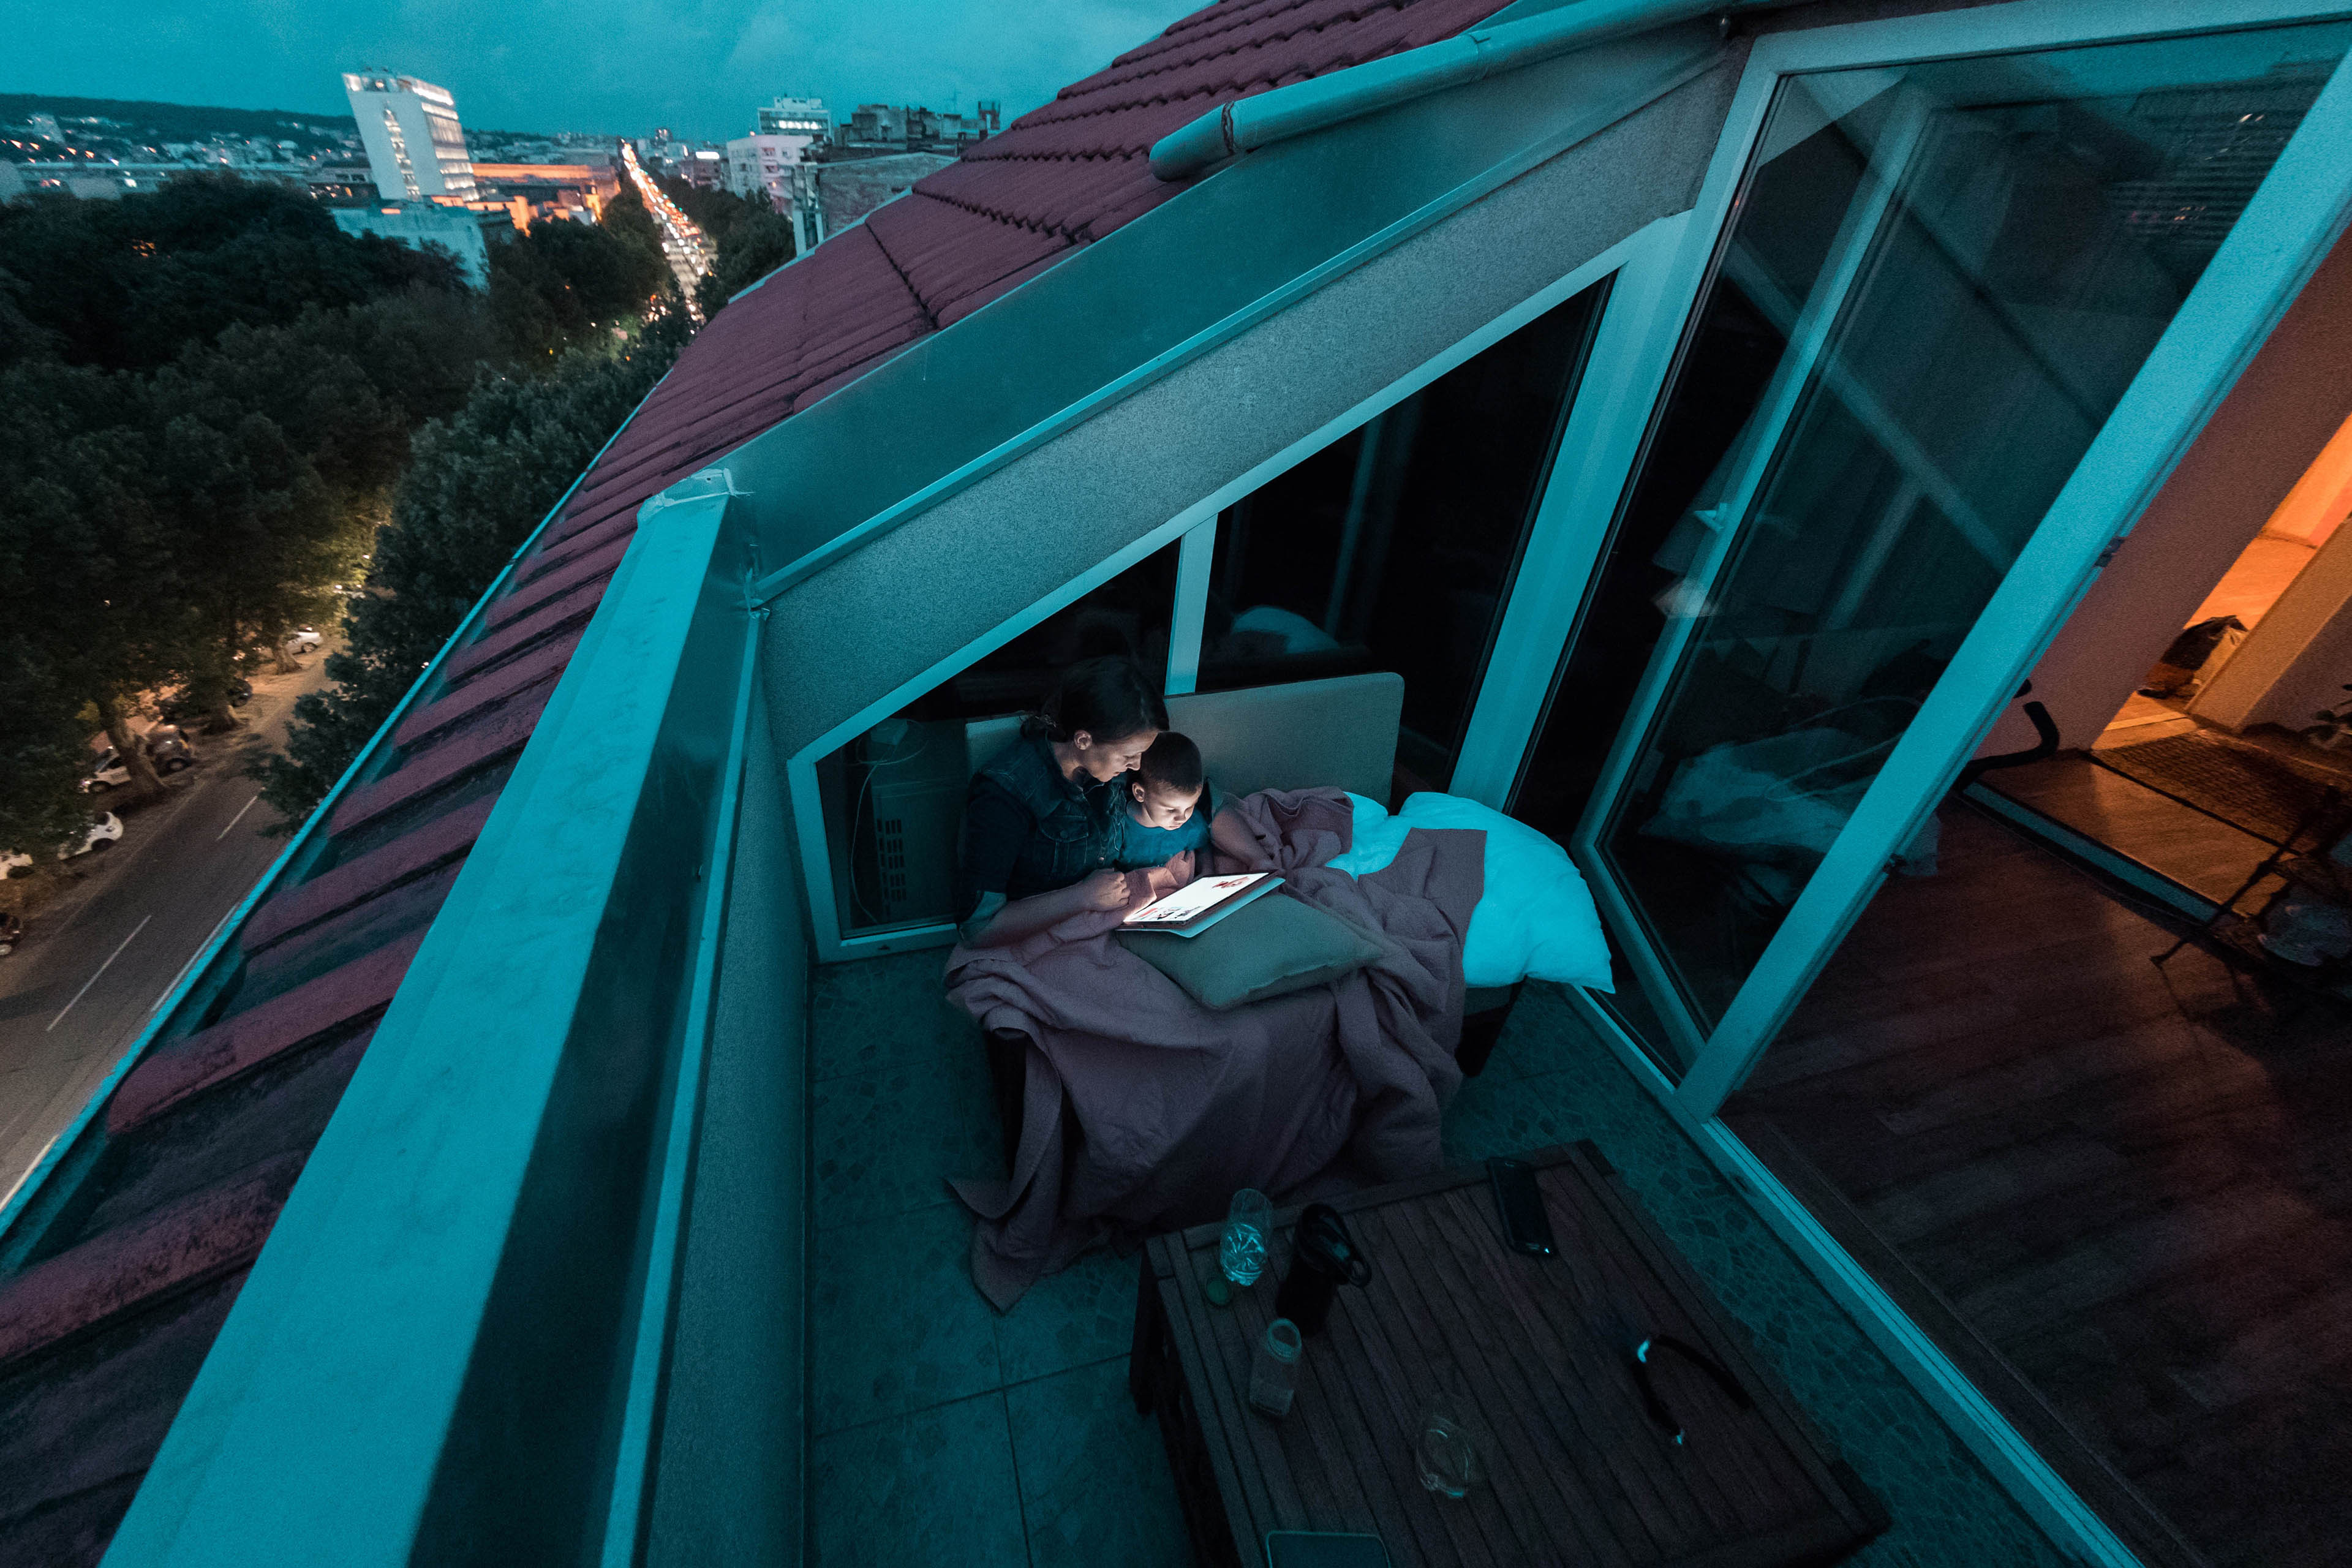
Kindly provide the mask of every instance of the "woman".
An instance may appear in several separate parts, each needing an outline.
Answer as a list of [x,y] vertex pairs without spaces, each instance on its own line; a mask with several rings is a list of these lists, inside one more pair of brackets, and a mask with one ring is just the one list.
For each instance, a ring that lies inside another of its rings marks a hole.
[[1160,691],[1132,658],[1087,659],[1067,668],[1042,711],[1024,721],[1021,737],[974,773],[968,795],[962,837],[961,935],[966,943],[982,947],[1013,943],[1082,910],[1120,909],[1130,898],[1127,876],[1112,868],[1125,778],[1168,722]]

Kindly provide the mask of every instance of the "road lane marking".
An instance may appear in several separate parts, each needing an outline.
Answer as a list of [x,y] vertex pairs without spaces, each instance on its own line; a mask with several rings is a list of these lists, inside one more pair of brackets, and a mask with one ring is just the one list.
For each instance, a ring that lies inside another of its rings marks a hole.
[[240,810],[216,836],[216,842],[225,837],[226,835],[258,799],[258,794],[251,797]]
[[44,1032],[51,1032],[97,980],[152,918],[152,914],[143,918],[84,985],[55,1017]]
[[206,951],[237,910],[238,904],[233,903],[221,918],[207,936],[190,955],[167,986],[162,991],[147,1011],[151,1015],[160,1008],[178,987],[194,963]]

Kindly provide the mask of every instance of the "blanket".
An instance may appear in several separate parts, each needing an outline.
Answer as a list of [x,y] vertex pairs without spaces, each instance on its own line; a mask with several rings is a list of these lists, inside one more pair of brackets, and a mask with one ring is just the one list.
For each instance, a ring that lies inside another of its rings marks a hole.
[[955,1181],[955,1192],[978,1216],[971,1259],[976,1284],[1003,1310],[1033,1283],[1101,1242],[1118,1244],[1222,1216],[1234,1190],[1255,1186],[1282,1204],[1353,1184],[1394,1181],[1440,1168],[1440,1114],[1461,1080],[1454,1058],[1463,1017],[1463,940],[1484,886],[1482,833],[1416,829],[1387,868],[1360,879],[1325,866],[1351,842],[1352,807],[1343,791],[1252,795],[1219,814],[1218,868],[1278,871],[1286,882],[1272,897],[1294,896],[1386,937],[1386,957],[1327,985],[1217,1013],[1204,1009],[1160,972],[1108,938],[1120,911],[1086,912],[1011,947],[953,950],[945,973],[950,994],[986,1028],[1016,1027],[1031,1037],[1022,1138],[1009,1178]]

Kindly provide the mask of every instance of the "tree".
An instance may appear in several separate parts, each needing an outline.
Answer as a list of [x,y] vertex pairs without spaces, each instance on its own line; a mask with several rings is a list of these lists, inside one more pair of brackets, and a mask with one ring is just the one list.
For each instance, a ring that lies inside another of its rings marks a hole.
[[533,224],[527,234],[494,247],[490,253],[489,299],[508,351],[525,363],[549,360],[598,331],[643,315],[671,285],[656,229],[633,192],[607,205],[604,222],[592,225],[552,219]]
[[698,284],[697,301],[706,319],[717,313],[733,295],[794,258],[796,252],[793,226],[788,218],[771,210],[763,201],[754,206],[747,203],[747,212],[719,243],[712,268]]
[[[649,301],[671,290],[656,229],[635,198],[614,203],[606,226],[551,225],[498,250],[490,297],[464,289],[449,258],[347,236],[299,191],[203,176],[120,204],[42,198],[0,207],[0,848],[55,841],[88,814],[77,789],[92,720],[106,729],[143,794],[163,787],[129,726],[143,700],[166,689],[224,722],[238,662],[280,647],[294,625],[326,621],[382,533],[383,584],[360,598],[351,662],[337,661],[335,701],[306,707],[284,800],[313,801],[394,704],[502,561],[667,362],[687,330],[682,311],[646,318]],[[429,459],[411,489],[395,489],[420,452]],[[528,305],[520,330],[504,305]]]
[[201,178],[125,204],[47,201],[0,208],[0,408],[13,439],[0,454],[0,688],[7,692],[9,780],[0,786],[0,822],[48,832],[86,810],[74,784],[89,760],[79,739],[96,717],[145,794],[162,787],[129,725],[145,694],[170,685],[227,721],[227,691],[240,657],[278,647],[289,628],[333,609],[327,584],[352,576],[420,420],[457,407],[483,368],[487,308],[440,260],[350,239],[299,192]]
[[127,726],[136,695],[168,679],[198,641],[201,626],[181,574],[185,554],[156,505],[147,433],[152,406],[137,377],[37,362],[0,374],[0,424],[13,437],[0,447],[0,608],[19,668],[0,672],[0,682],[50,701],[49,719],[30,721],[38,733],[49,734],[87,702],[131,771],[134,791],[152,795],[161,784]]
[[681,310],[656,317],[625,355],[574,350],[542,379],[486,381],[457,416],[428,424],[415,437],[414,460],[400,484],[389,523],[378,533],[368,592],[356,599],[345,624],[347,647],[326,661],[333,689],[298,700],[284,756],[264,759],[255,771],[266,796],[291,823],[306,817],[383,722],[492,580],[667,366],[688,331]]
[[[54,337],[56,353],[71,363],[143,370],[168,363],[190,343],[207,342],[230,325],[285,324],[310,308],[342,309],[416,285],[455,293],[463,288],[462,275],[446,254],[415,250],[373,237],[343,235],[325,209],[300,192],[270,183],[247,183],[230,174],[176,176],[156,194],[118,202],[92,202],[53,195],[0,205],[0,269],[21,281],[13,303],[33,327]],[[8,333],[0,331],[0,355],[7,353]]]
[[58,688],[42,654],[19,629],[0,636],[0,658],[14,679],[0,685],[0,851],[33,854],[37,865],[46,847],[68,842],[89,818],[88,804],[76,786],[90,758],[71,703]]

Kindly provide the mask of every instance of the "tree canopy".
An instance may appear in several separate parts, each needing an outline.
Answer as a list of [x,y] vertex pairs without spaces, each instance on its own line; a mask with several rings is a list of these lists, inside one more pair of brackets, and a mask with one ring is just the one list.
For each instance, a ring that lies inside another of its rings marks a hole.
[[604,225],[545,224],[493,247],[491,288],[470,290],[448,257],[345,234],[303,193],[200,175],[119,203],[43,196],[0,206],[0,414],[12,437],[0,449],[0,850],[62,842],[89,809],[73,785],[89,761],[85,737],[100,726],[142,773],[126,723],[142,701],[172,688],[222,719],[238,660],[275,647],[297,624],[327,624],[372,552],[371,590],[351,602],[351,650],[332,672],[346,688],[307,705],[273,796],[299,816],[346,762],[505,559],[665,366],[687,330],[652,222],[634,198],[614,204]]
[[415,438],[414,461],[400,485],[388,525],[378,533],[367,593],[355,598],[346,625],[347,647],[327,660],[335,689],[299,699],[285,757],[268,760],[261,773],[267,798],[290,819],[298,819],[321,798],[394,709],[490,583],[666,369],[688,331],[683,311],[657,317],[626,353],[602,355],[591,349],[574,350],[544,379],[488,382],[457,416],[427,424]]
[[[65,363],[112,369],[151,369],[167,363],[191,343],[208,342],[228,326],[284,324],[309,308],[346,308],[415,285],[453,292],[464,287],[456,262],[445,254],[413,249],[371,236],[351,237],[337,228],[328,210],[299,191],[223,174],[177,176],[154,195],[103,203],[55,196],[0,205],[0,272],[16,280],[6,292],[14,311],[48,339],[47,349]],[[9,362],[7,311],[0,310],[0,364]]]

